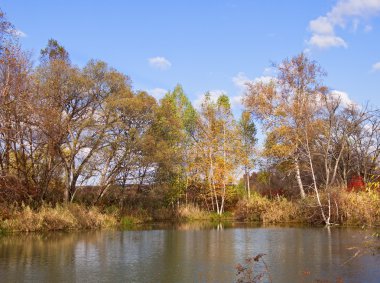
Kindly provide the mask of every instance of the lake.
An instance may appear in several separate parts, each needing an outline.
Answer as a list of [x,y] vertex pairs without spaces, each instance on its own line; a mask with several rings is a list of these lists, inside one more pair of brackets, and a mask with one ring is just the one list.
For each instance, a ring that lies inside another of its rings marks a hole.
[[[37,234],[19,234],[0,237],[0,282],[236,282],[236,267],[238,263],[244,264],[244,259],[262,253],[266,254],[263,258],[266,263],[273,282],[315,282],[321,280],[348,282],[380,282],[380,258],[376,255],[367,254],[352,258],[356,251],[353,247],[362,249],[367,236],[374,231],[349,228],[270,227],[266,227],[235,223],[226,225],[196,224],[142,226],[138,230],[128,231],[105,230],[99,231]],[[263,282],[269,282],[267,276]]]

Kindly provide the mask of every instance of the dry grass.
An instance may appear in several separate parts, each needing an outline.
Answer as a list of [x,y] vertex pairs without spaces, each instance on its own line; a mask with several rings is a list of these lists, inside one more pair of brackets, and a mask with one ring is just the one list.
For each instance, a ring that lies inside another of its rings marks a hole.
[[265,211],[263,215],[263,223],[282,223],[301,222],[303,221],[303,217],[298,205],[295,205],[295,203],[290,201],[285,198],[277,198],[271,202],[271,204]]
[[30,232],[35,231],[62,230],[85,229],[93,229],[114,226],[117,224],[117,219],[115,215],[101,213],[96,207],[88,208],[74,204],[68,204],[66,205],[59,205],[52,207],[45,205],[41,206],[38,210],[32,210],[29,206],[25,206],[20,209],[13,210],[9,216],[0,223],[0,230],[13,232],[20,231]]
[[380,194],[375,192],[360,192],[358,193],[352,192],[346,193],[340,195],[339,201],[340,213],[340,218],[346,223],[350,225],[361,225],[375,226],[380,225]]
[[206,211],[201,209],[197,206],[196,206],[189,204],[188,205],[184,205],[179,207],[177,214],[179,219],[184,220],[192,221],[193,220],[206,220],[210,219],[210,214]]
[[[37,209],[33,209],[28,206],[0,206],[0,233],[8,231],[39,231],[85,229],[95,229],[120,225],[120,227],[129,228],[136,224],[153,221],[174,220],[186,221],[205,220],[213,220],[213,214],[193,205],[184,205],[175,210],[168,208],[157,208],[150,211],[142,208],[138,209],[122,210],[112,206],[105,208],[105,212],[101,212],[97,207],[87,207],[76,204],[66,204],[56,206],[42,205]],[[300,223],[323,224],[320,208],[314,195],[309,195],[303,200],[289,200],[282,198],[269,199],[258,194],[253,194],[249,200],[241,200],[235,208],[234,215],[237,220],[267,223]],[[380,226],[380,194],[376,192],[348,192],[341,189],[329,190],[329,194],[322,192],[321,197],[325,214],[328,214],[328,201],[330,198],[330,222],[334,224],[376,226]],[[215,220],[220,221],[220,217]]]
[[138,207],[136,208],[123,208],[119,213],[123,219],[123,217],[126,217],[132,219],[134,224],[144,223],[151,222],[154,220],[151,213],[146,209],[140,208],[142,207]]
[[[254,221],[266,223],[288,223],[292,222],[316,224],[323,224],[320,208],[314,195],[309,195],[303,200],[299,200],[291,201],[284,198],[278,198],[270,200],[266,197],[255,194],[248,200],[243,200],[238,203],[235,213],[235,217],[239,220]],[[380,195],[376,192],[349,192],[339,189],[330,190],[329,194],[322,192],[320,196],[325,215],[328,215],[329,211],[328,203],[330,199],[330,222],[337,224],[368,226],[376,226],[380,225]]]
[[300,222],[300,215],[299,206],[295,203],[288,200],[284,198],[278,198],[271,200],[264,196],[257,194],[253,194],[249,200],[244,200],[238,203],[237,208],[235,212],[235,217],[239,220],[244,220],[267,223],[281,223]]

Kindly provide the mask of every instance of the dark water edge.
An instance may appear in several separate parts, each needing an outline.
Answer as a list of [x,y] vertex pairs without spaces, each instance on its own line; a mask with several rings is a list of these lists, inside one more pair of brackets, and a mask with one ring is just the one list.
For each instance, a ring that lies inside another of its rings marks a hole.
[[318,282],[315,280],[327,280],[332,283],[341,278],[344,282],[380,282],[380,257],[368,253],[352,258],[358,249],[366,252],[366,243],[369,237],[375,230],[343,227],[307,227],[299,225],[266,226],[248,223],[222,223],[196,222],[194,223],[157,223],[140,225],[134,230],[123,231],[113,230],[16,234],[0,237],[0,282],[235,282],[236,264],[243,263],[245,258],[254,256],[259,253],[264,253],[273,282]]

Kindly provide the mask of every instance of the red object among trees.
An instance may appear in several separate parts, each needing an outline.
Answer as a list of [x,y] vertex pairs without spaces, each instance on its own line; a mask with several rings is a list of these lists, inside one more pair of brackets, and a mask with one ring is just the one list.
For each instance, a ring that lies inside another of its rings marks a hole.
[[349,191],[353,191],[357,192],[360,191],[364,191],[365,189],[365,183],[363,177],[359,176],[353,176],[348,184],[347,190]]

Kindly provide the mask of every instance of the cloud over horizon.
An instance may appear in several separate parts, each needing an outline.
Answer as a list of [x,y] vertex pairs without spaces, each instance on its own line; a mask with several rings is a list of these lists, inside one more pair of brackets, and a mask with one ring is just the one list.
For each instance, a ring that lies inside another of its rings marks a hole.
[[[343,47],[347,49],[348,45],[344,39],[336,35],[336,28],[338,27],[344,30],[349,26],[351,26],[353,31],[356,31],[363,20],[367,20],[380,14],[380,0],[339,0],[333,8],[325,15],[317,18],[309,22],[309,28],[312,34],[310,39],[306,42],[311,46],[314,46],[322,49],[326,49],[332,47]],[[368,24],[363,27],[364,32],[370,32],[373,27]]]

